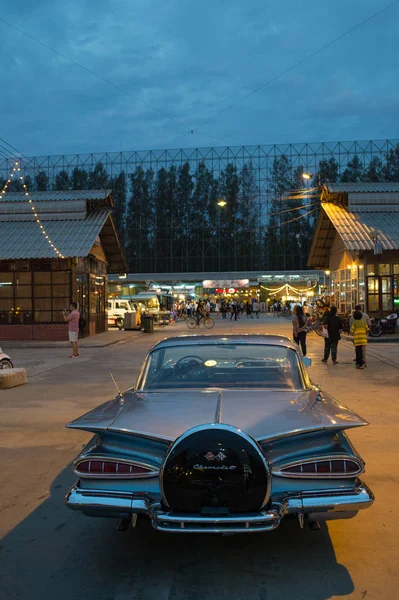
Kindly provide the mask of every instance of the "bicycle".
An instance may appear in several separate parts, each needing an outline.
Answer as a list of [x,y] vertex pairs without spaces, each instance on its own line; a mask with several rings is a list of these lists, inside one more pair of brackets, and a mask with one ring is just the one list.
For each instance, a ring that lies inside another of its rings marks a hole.
[[199,316],[189,317],[186,322],[188,328],[191,329],[195,329],[196,327],[200,327],[201,323],[203,323],[205,328],[210,329],[214,328],[214,320],[210,317],[205,317],[201,315],[202,316]]
[[322,336],[323,326],[323,321],[317,316],[315,317],[309,317],[307,320],[308,325],[307,326],[307,332],[308,334],[314,332],[319,336]]

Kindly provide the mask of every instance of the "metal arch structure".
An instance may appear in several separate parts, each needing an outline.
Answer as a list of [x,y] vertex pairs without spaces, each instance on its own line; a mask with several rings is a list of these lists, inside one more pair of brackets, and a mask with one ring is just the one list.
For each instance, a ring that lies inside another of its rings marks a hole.
[[[53,186],[58,173],[65,170],[70,176],[75,168],[93,171],[97,163],[102,163],[109,178],[115,177],[124,172],[128,181],[137,167],[156,172],[163,167],[167,169],[173,165],[178,167],[188,162],[193,175],[199,163],[204,163],[216,179],[231,163],[239,170],[250,163],[255,174],[256,194],[252,201],[257,217],[257,229],[246,231],[247,237],[258,241],[257,249],[248,244],[245,260],[241,260],[242,248],[237,245],[236,235],[225,238],[219,233],[217,241],[209,238],[206,219],[202,221],[197,239],[174,247],[167,235],[148,257],[148,242],[146,251],[138,254],[137,261],[129,266],[133,272],[250,270],[265,269],[270,270],[273,266],[269,259],[269,245],[264,243],[265,229],[271,209],[271,174],[274,160],[284,156],[288,159],[292,176],[298,167],[313,174],[318,172],[320,162],[335,158],[339,176],[356,155],[365,168],[374,157],[384,161],[389,152],[397,147],[399,140],[327,142],[271,145],[189,148],[82,154],[21,157],[24,172],[33,178],[42,170],[49,177],[49,187]],[[296,269],[306,265],[308,246],[303,244],[300,248],[300,262],[294,263],[294,256],[288,257],[282,250],[281,263],[275,268]],[[7,178],[16,156],[6,157],[0,153],[0,176]],[[138,248],[143,247],[139,227],[136,232]],[[128,182],[127,203],[130,197],[130,186]],[[187,219],[190,219],[190,206],[187,206]]]
[[[294,169],[300,166],[311,172],[317,172],[319,161],[333,158],[337,161],[340,173],[354,157],[358,157],[363,165],[368,165],[372,158],[377,157],[383,160],[390,150],[394,150],[399,141],[398,139],[376,141],[324,142],[315,143],[244,146],[213,147],[131,151],[132,152],[105,152],[86,154],[53,155],[22,158],[25,171],[34,174],[44,170],[52,183],[59,171],[64,170],[70,174],[75,167],[91,170],[101,161],[110,177],[115,176],[122,171],[129,174],[138,166],[156,171],[162,167],[179,166],[187,162],[194,168],[202,161],[217,176],[229,163],[233,163],[238,169],[251,162],[258,175],[258,187],[263,193],[268,191],[269,172],[274,159],[285,155]],[[7,177],[12,167],[16,154],[9,157],[0,154],[0,175]]]

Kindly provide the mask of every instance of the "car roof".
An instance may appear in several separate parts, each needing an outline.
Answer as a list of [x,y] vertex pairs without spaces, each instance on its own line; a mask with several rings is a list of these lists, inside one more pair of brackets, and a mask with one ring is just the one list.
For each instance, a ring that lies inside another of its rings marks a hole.
[[286,336],[266,334],[228,334],[224,335],[184,335],[167,338],[157,343],[151,350],[167,347],[186,345],[197,346],[195,345],[234,344],[245,343],[249,344],[268,345],[282,346],[290,348],[294,350],[298,350],[298,346]]

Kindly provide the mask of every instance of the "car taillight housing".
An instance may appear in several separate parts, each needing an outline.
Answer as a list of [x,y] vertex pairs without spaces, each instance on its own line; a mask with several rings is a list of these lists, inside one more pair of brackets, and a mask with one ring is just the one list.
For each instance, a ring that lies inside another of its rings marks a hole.
[[273,475],[284,477],[297,478],[344,478],[355,477],[364,471],[364,464],[359,460],[351,457],[343,456],[335,456],[333,457],[323,457],[306,460],[297,461],[282,465],[277,468],[272,469]]
[[78,476],[86,478],[100,478],[104,479],[113,478],[121,479],[144,478],[159,476],[159,470],[152,466],[127,460],[107,459],[100,457],[86,457],[88,458],[78,459],[74,466],[74,473]]

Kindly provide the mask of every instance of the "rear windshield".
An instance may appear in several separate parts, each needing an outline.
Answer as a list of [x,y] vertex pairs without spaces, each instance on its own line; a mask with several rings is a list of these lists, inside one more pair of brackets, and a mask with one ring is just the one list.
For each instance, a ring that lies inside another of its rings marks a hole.
[[149,355],[141,384],[142,389],[147,391],[152,390],[186,388],[235,388],[239,387],[248,388],[283,389],[290,390],[304,389],[297,354],[294,350],[281,346],[253,344],[211,344],[194,346],[182,345],[156,349]]

